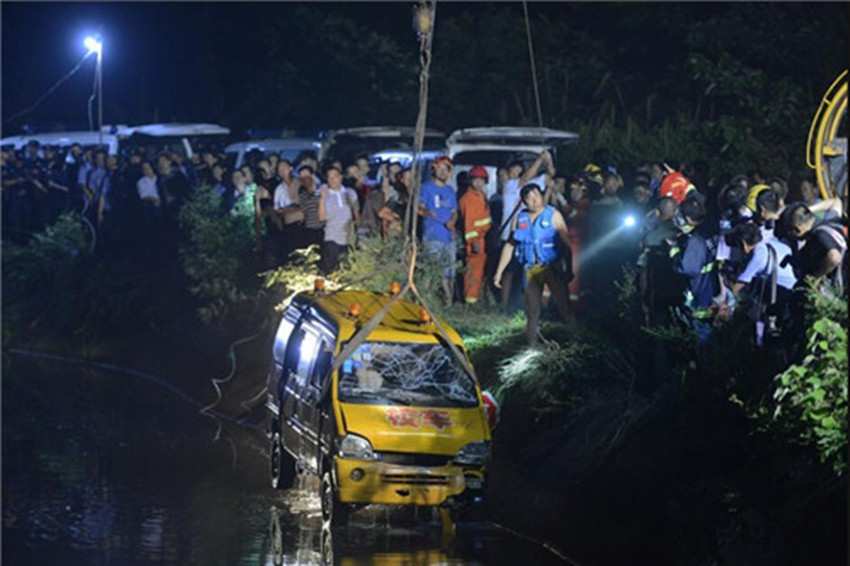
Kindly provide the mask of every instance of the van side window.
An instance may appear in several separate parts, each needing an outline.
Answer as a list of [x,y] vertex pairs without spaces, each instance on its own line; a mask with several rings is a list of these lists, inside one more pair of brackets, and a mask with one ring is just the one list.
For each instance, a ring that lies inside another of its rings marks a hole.
[[288,375],[297,371],[300,358],[301,345],[306,331],[302,328],[300,328],[292,334],[286,348],[286,355],[285,360],[284,375]]
[[321,339],[318,355],[311,378],[311,382],[313,386],[319,389],[323,388],[325,378],[332,364],[333,354],[333,348],[326,340]]
[[297,366],[296,372],[299,383],[305,384],[309,378],[312,367],[317,355],[319,346],[319,337],[309,330],[303,329],[300,331],[301,337],[299,352],[300,354]]
[[285,361],[285,354],[287,345],[292,335],[292,332],[294,328],[294,322],[284,316],[280,323],[274,339],[273,357],[277,363],[283,365]]

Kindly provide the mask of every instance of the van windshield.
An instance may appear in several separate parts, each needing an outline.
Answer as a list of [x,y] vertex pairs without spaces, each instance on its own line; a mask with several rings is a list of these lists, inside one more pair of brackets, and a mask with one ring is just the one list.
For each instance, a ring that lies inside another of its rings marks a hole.
[[356,349],[350,358],[343,362],[339,376],[339,398],[341,402],[366,404],[434,406],[441,407],[477,407],[478,400],[473,380],[447,346],[442,344],[399,342],[366,342]]

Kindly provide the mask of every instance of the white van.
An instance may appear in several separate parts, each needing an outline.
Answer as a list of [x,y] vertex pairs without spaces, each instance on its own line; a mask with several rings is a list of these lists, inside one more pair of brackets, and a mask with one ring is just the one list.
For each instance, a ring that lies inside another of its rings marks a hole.
[[85,149],[97,147],[101,143],[106,146],[109,155],[118,155],[119,149],[119,136],[112,133],[106,133],[100,134],[94,131],[70,131],[68,132],[57,132],[15,136],[0,139],[0,146],[13,146],[16,151],[21,151],[33,140],[37,141],[41,147],[47,145],[59,148],[64,152],[73,144],[77,143]]
[[233,168],[238,168],[246,163],[246,155],[253,151],[260,151],[267,157],[272,154],[277,154],[282,158],[287,159],[295,165],[298,155],[305,151],[313,152],[315,155],[319,155],[321,148],[321,143],[317,140],[310,138],[275,138],[269,139],[243,141],[230,144],[225,149],[228,164],[233,164]]
[[216,124],[196,123],[156,123],[120,128],[117,133],[121,141],[121,150],[130,149],[142,149],[148,159],[154,158],[156,154],[164,150],[179,151],[187,158],[191,157],[196,148],[192,146],[198,142],[224,144],[230,135],[230,129]]
[[477,165],[483,165],[488,173],[488,182],[485,188],[488,198],[498,190],[498,168],[505,168],[514,161],[520,161],[527,167],[532,164],[542,151],[547,150],[555,156],[559,147],[577,143],[580,135],[572,132],[536,127],[477,127],[457,130],[450,135],[446,142],[446,152],[453,162],[454,187],[457,187],[457,176]]
[[[344,165],[360,154],[370,155],[376,152],[390,149],[413,150],[415,128],[407,126],[378,126],[376,127],[360,127],[336,130],[324,135],[321,151],[318,156],[319,161],[338,159],[343,161]],[[435,130],[426,129],[424,139],[423,150],[438,150],[444,148],[445,134]]]
[[[388,149],[375,152],[369,156],[370,170],[369,176],[376,179],[377,181],[381,181],[380,168],[381,164],[399,163],[404,168],[412,167],[414,162],[414,150]],[[425,150],[419,154],[419,162],[421,163],[422,179],[422,183],[426,183],[430,181],[431,177],[430,165],[436,157],[445,154],[444,150]]]
[[74,143],[79,143],[83,148],[96,147],[102,142],[110,155],[120,155],[131,149],[142,149],[149,160],[162,150],[177,151],[190,158],[194,150],[191,142],[199,140],[210,142],[220,142],[226,139],[230,132],[228,128],[213,124],[148,124],[135,126],[119,125],[108,125],[103,127],[102,134],[95,131],[75,131],[43,133],[10,137],[0,140],[0,146],[11,145],[17,150],[24,148],[30,140],[36,140],[41,145],[50,145],[58,147],[65,151]]

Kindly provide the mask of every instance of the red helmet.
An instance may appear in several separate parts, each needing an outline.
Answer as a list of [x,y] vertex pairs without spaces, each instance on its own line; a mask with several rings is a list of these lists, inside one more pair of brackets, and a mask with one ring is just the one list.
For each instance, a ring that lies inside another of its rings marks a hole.
[[678,203],[684,201],[687,193],[695,188],[687,178],[681,173],[677,171],[672,171],[665,176],[661,182],[659,190],[659,194],[660,198],[671,197]]
[[468,174],[468,178],[471,180],[475,178],[479,178],[484,179],[485,182],[489,182],[489,176],[487,171],[484,166],[480,165],[476,165],[469,170]]

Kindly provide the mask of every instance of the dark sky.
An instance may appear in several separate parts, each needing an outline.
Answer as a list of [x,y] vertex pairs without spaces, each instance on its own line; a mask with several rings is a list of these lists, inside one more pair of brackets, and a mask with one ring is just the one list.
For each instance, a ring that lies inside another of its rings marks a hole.
[[[2,29],[2,136],[18,134],[23,124],[33,124],[41,130],[88,128],[87,105],[95,74],[95,57],[88,58],[77,73],[26,116],[10,121],[10,117],[27,108],[76,65],[86,52],[82,44],[85,34],[101,30],[104,38],[104,122],[133,124],[157,121],[223,122],[232,127],[248,124],[230,124],[223,118],[270,78],[256,61],[266,55],[262,38],[276,22],[295,15],[299,2],[136,2],[0,2]],[[625,65],[625,74],[643,77],[652,83],[672,64],[679,44],[665,45],[665,38],[687,35],[689,21],[698,21],[734,3],[666,3],[528,2],[530,16],[560,18],[597,40],[603,39],[609,52],[624,60],[639,59],[639,65]],[[345,16],[361,26],[391,37],[415,59],[417,43],[411,28],[413,1],[310,3],[314,11]],[[437,43],[440,39],[440,22],[466,11],[477,15],[493,6],[488,2],[441,1],[437,3]],[[672,30],[652,27],[658,12],[674,8],[681,17]],[[802,8],[790,11],[791,3],[759,3],[765,10],[798,18]],[[521,2],[497,2],[516,12],[515,24],[524,31]],[[817,92],[836,72],[831,67],[813,84]],[[652,92],[636,91],[631,98],[641,101]],[[415,107],[410,110],[411,124],[415,118]],[[284,124],[251,124],[270,127]],[[836,50],[824,47],[828,55]],[[469,76],[457,80],[472,81]]]
[[[211,121],[212,110],[206,94],[210,89],[210,64],[230,65],[237,60],[249,65],[259,46],[254,32],[273,17],[285,17],[297,7],[296,3],[162,2],[132,3],[106,2],[4,2],[0,3],[2,14],[2,94],[3,136],[15,134],[22,123],[32,123],[47,128],[63,125],[67,127],[87,127],[87,104],[95,74],[95,56],[90,57],[78,72],[27,116],[7,123],[8,118],[26,108],[76,65],[85,53],[82,43],[86,34],[101,29],[104,39],[104,122],[148,120]],[[411,28],[412,2],[354,3],[326,5],[331,9],[395,37],[415,50],[416,44]],[[439,9],[448,14],[461,6],[444,4]],[[247,85],[225,84],[225,89],[251,88]]]

